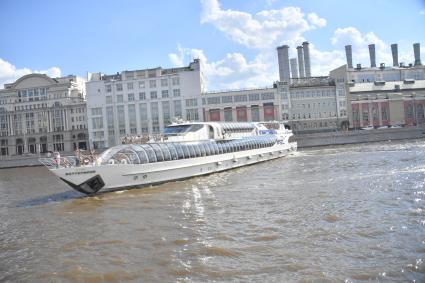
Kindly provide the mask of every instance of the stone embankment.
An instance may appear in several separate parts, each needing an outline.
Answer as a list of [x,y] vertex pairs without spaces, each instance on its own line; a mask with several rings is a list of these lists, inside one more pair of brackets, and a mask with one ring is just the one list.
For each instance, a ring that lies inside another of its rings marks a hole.
[[[343,132],[332,132],[308,134],[297,134],[295,135],[299,148],[304,148],[320,146],[341,145],[346,144],[363,143],[383,141],[409,139],[416,139],[425,138],[425,127],[412,127],[408,128],[395,128],[366,130],[359,130]],[[31,155],[26,156],[17,156],[4,158],[0,157],[0,168],[26,167],[27,166],[41,166],[38,160],[39,157],[44,157],[46,156]],[[63,154],[61,156],[72,155],[72,153],[68,154]]]
[[338,145],[360,143],[376,142],[381,141],[425,138],[425,127],[411,127],[407,128],[391,128],[383,129],[361,130],[342,132],[332,132],[308,134],[299,134],[295,136],[298,143],[298,148],[303,148],[321,146]]

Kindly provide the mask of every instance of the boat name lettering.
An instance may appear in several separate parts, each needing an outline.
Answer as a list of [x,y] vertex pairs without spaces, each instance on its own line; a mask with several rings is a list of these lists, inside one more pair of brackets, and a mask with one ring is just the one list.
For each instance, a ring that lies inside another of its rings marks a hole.
[[85,174],[89,174],[96,173],[96,171],[94,170],[90,170],[92,171],[85,171],[69,172],[64,174],[67,175],[76,175]]

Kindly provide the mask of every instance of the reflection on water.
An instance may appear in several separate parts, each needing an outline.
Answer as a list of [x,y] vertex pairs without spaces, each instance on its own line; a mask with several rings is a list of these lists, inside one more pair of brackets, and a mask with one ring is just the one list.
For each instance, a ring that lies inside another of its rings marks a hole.
[[425,282],[425,231],[424,201],[425,197],[425,141],[367,144],[305,150],[290,157],[217,174],[140,189],[113,192],[87,197],[73,191],[41,167],[4,170],[0,170],[0,282],[166,282],[241,281],[245,282],[340,281],[352,282],[363,281]]

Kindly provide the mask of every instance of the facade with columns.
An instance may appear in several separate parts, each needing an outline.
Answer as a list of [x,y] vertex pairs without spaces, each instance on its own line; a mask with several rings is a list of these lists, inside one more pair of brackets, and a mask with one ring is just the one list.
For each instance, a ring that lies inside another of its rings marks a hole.
[[86,149],[88,142],[88,135],[86,124],[85,80],[76,76],[70,76],[58,78],[51,78],[43,74],[30,74],[22,77],[13,83],[3,85],[4,89],[0,90],[0,156],[13,156],[29,154],[41,154],[51,151],[71,152],[76,148]]
[[201,94],[203,87],[203,77],[199,59],[196,59],[186,67],[165,69],[160,68],[125,71],[112,75],[105,75],[100,73],[90,74],[86,83],[87,95],[88,127],[90,139],[90,145],[94,148],[103,148],[121,144],[123,139],[133,137],[143,137],[147,138],[159,134],[163,128],[170,124],[173,120],[178,119],[189,121],[202,121]]
[[228,122],[261,121],[265,121],[278,120],[287,122],[295,132],[309,132],[326,131],[340,129],[347,120],[345,82],[329,77],[312,77],[300,79],[291,79],[291,83],[283,82],[276,82],[272,87],[255,89],[236,90],[232,91],[208,92],[203,94],[202,102],[205,121],[224,121]]
[[411,80],[395,81],[387,82],[381,81],[366,83],[349,83],[351,109],[349,114],[350,124],[354,129],[370,126],[378,127],[395,125],[408,126],[425,125],[425,80]]

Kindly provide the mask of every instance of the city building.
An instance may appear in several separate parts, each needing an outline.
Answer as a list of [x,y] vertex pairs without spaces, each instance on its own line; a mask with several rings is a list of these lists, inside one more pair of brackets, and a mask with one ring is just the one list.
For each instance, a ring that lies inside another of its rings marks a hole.
[[70,76],[58,78],[51,78],[43,74],[29,74],[20,78],[13,83],[3,85],[4,89],[0,90],[0,156],[12,156],[28,154],[41,154],[50,151],[62,151],[71,152],[76,148],[86,149],[88,142],[88,133],[86,127],[85,80],[76,76]]
[[277,88],[272,86],[271,87],[252,89],[245,89],[226,91],[207,92],[202,94],[202,104],[205,121],[239,122],[256,121],[265,121],[282,120],[281,106],[281,99],[278,95]]
[[287,120],[295,132],[308,132],[327,131],[348,128],[347,106],[346,93],[346,73],[339,69],[335,70],[329,76],[315,77],[311,77],[311,66],[309,52],[309,42],[303,42],[303,44],[297,47],[297,58],[293,58],[289,59],[289,46],[284,45],[277,48],[279,68],[279,73],[280,81],[275,83],[277,90],[276,100],[273,105],[279,105],[277,110],[279,119]]
[[359,63],[353,69],[352,56],[352,50],[351,45],[345,46],[347,64],[331,72],[341,77],[345,77],[347,81],[348,107],[349,121],[350,127],[355,129],[369,126],[380,127],[395,125],[410,126],[419,125],[424,123],[424,106],[425,68],[421,63],[419,43],[413,44],[414,54],[414,59],[413,63],[407,64],[398,61],[398,44],[391,44],[392,57],[393,61],[391,66],[387,67],[384,63],[380,63],[376,68],[375,44],[369,44],[370,63],[371,67],[362,67]]
[[350,94],[351,110],[349,119],[352,127],[356,129],[369,126],[377,127],[402,125],[403,126],[413,126],[425,124],[425,114],[424,110],[425,104],[425,80],[406,80],[402,81],[395,81],[385,82],[381,81],[365,83],[349,83]]
[[196,59],[186,67],[165,69],[160,68],[125,71],[112,75],[105,75],[101,73],[89,74],[86,85],[87,93],[88,128],[90,139],[90,145],[94,148],[103,148],[121,144],[124,138],[138,136],[147,138],[159,134],[163,128],[176,119],[182,119],[188,121],[202,121],[201,93],[203,89],[203,80],[200,59]]

